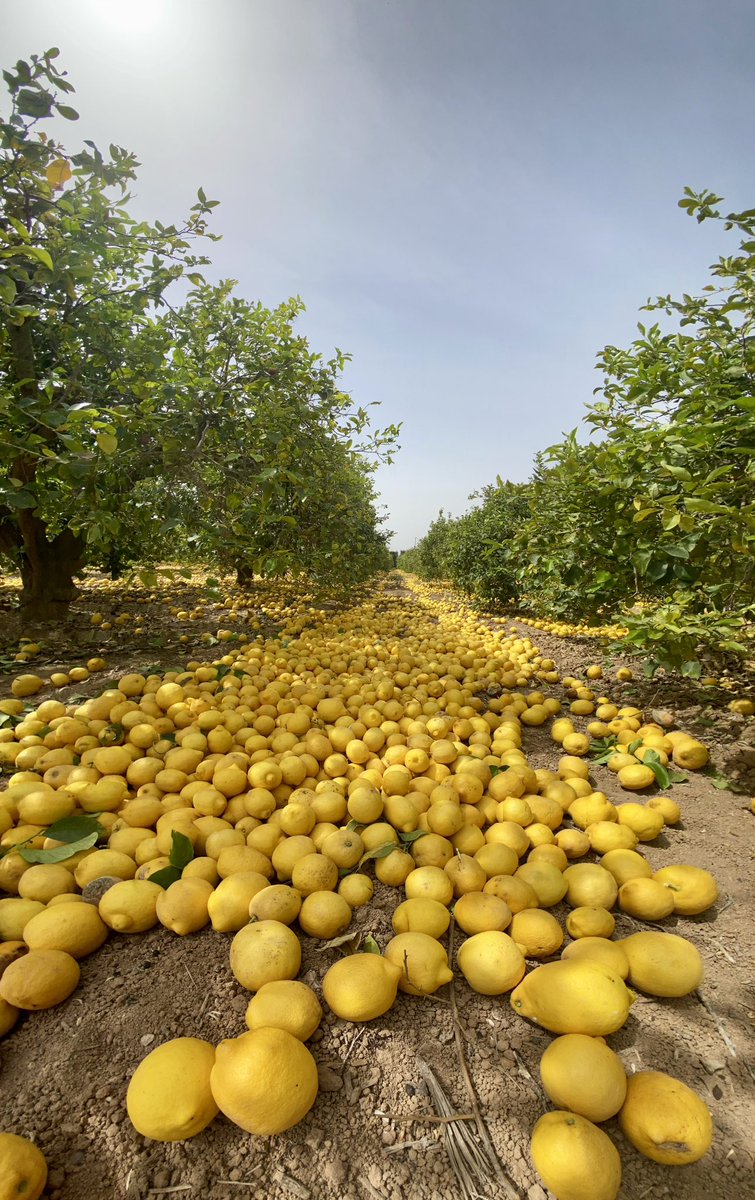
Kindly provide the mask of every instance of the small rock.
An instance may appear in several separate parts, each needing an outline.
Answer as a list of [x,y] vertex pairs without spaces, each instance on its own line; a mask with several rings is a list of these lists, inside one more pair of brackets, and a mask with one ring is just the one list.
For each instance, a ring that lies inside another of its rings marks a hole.
[[62,1188],[65,1181],[65,1171],[61,1169],[54,1169],[49,1172],[48,1177],[47,1184],[52,1190]]
[[140,1044],[145,1047],[151,1044],[155,1039],[155,1035],[152,1033],[146,1033],[140,1037]]
[[168,1170],[163,1169],[156,1172],[153,1178],[152,1187],[156,1189],[163,1189],[171,1186],[171,1176]]
[[547,1200],[547,1194],[539,1184],[536,1183],[531,1185],[527,1193],[527,1200]]
[[668,710],[660,709],[651,709],[651,718],[653,722],[665,728],[672,728],[675,723],[675,715]]
[[343,1081],[340,1075],[331,1067],[324,1064],[318,1064],[319,1087],[322,1092],[334,1092],[343,1089]]
[[366,1173],[366,1177],[368,1181],[375,1189],[379,1189],[381,1187],[383,1180],[382,1172],[379,1166],[372,1162],[367,1168]]
[[712,1057],[701,1057],[701,1062],[705,1070],[710,1074],[714,1074],[719,1071],[726,1069],[726,1063],[723,1059]]
[[387,1127],[382,1130],[381,1137],[381,1141],[383,1145],[389,1146],[394,1144],[396,1140],[396,1134],[394,1130],[389,1127]]
[[327,1182],[337,1187],[341,1185],[346,1177],[346,1169],[341,1159],[336,1157],[327,1161],[324,1165],[322,1171],[324,1177]]
[[237,995],[231,999],[229,1007],[234,1011],[242,1013],[245,1012],[249,1002],[249,995]]

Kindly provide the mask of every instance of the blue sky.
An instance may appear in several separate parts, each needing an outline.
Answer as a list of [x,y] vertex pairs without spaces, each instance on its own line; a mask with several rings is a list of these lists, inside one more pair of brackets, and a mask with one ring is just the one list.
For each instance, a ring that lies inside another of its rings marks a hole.
[[401,454],[377,475],[396,549],[411,545],[440,508],[459,514],[472,491],[495,478],[527,479],[534,453],[578,424],[598,382],[594,356],[605,343],[626,344],[633,338],[640,304],[656,292],[696,291],[705,281],[707,265],[728,246],[720,227],[698,226],[676,207],[685,185],[725,195],[727,210],[755,205],[753,144],[755,8],[749,0],[632,0],[204,0],[28,0],[3,9],[2,65],[55,44],[77,90],[78,125],[64,128],[68,146],[83,136],[133,149],[142,163],[135,207],[145,216],[173,221],[187,211],[199,185],[221,202],[214,225],[224,239],[210,249],[218,276],[238,278],[242,294],[269,304],[299,293],[308,307],[303,327],[314,347],[328,354],[335,345],[354,354],[344,382],[359,403],[379,402],[378,423],[403,422]]

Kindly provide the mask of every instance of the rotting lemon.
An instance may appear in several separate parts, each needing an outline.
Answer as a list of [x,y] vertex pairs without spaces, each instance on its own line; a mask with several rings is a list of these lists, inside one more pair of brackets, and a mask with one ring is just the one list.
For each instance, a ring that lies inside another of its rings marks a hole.
[[654,1161],[670,1165],[682,1165],[699,1161],[711,1146],[713,1137],[713,1122],[709,1110],[698,1094],[679,1080],[661,1072],[643,1071],[628,1078],[626,1099],[619,1113],[619,1124],[624,1134],[636,1149]]

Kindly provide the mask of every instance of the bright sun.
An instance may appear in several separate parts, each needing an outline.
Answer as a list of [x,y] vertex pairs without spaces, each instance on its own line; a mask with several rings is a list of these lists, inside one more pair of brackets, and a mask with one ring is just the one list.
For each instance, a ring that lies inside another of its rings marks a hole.
[[139,33],[154,27],[159,23],[165,14],[166,5],[165,0],[94,0],[93,6],[102,20],[122,31]]

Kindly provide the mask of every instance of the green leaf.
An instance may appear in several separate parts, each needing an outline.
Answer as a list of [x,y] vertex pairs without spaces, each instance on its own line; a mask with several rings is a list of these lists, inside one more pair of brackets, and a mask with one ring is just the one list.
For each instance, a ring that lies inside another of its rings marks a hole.
[[94,832],[98,837],[104,833],[104,829],[100,824],[96,816],[82,815],[62,818],[51,825],[45,830],[45,836],[58,841],[72,843]]
[[376,940],[371,934],[367,934],[365,937],[361,947],[364,952],[379,955],[382,953]]
[[351,818],[346,827],[346,831],[357,831],[365,827],[363,824]]
[[118,439],[113,433],[97,433],[96,440],[98,445],[104,454],[111,455],[117,450],[118,444]]
[[172,843],[169,857],[171,865],[181,871],[194,858],[194,851],[193,844],[187,836],[176,830],[172,830]]
[[42,863],[46,864],[62,862],[79,852],[93,847],[99,837],[98,832],[94,831],[86,836],[64,845],[46,850],[29,848],[22,848],[19,852],[22,858],[29,863],[38,864]]
[[66,120],[75,121],[79,119],[79,114],[75,109],[67,105],[59,104],[56,106],[59,114],[61,116]]
[[175,866],[171,865],[163,868],[149,876],[149,882],[155,883],[164,889],[168,889],[173,883],[178,881],[181,876],[181,871]]
[[30,246],[26,246],[23,251],[26,256],[33,258],[43,264],[48,270],[53,271],[54,269],[53,261],[48,251],[41,247]]
[[39,119],[49,115],[54,99],[52,95],[40,89],[20,88],[16,98],[16,104],[19,114]]
[[360,866],[367,861],[381,859],[387,856],[394,851],[399,848],[396,842],[391,842],[375,848],[365,853],[360,860]]
[[426,835],[426,831],[419,829],[408,832],[400,832],[399,837],[401,842],[406,845],[411,844],[420,838]]

